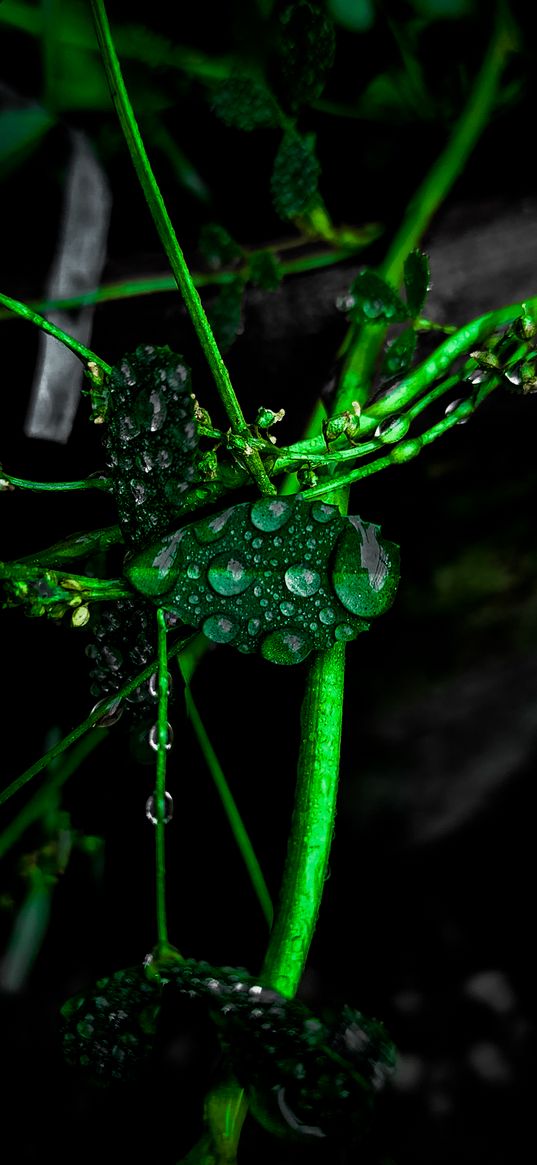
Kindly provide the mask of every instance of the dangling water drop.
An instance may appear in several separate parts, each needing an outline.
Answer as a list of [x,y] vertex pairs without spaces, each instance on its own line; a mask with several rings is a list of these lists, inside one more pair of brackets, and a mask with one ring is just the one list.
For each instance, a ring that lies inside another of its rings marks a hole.
[[[113,702],[108,709],[99,720],[95,722],[94,727],[101,728],[107,728],[111,727],[119,721],[123,713],[122,701],[119,699]],[[107,704],[107,699],[102,699],[95,704],[90,713],[91,716],[101,705]]]
[[[158,673],[154,672],[150,677],[148,683],[149,693],[153,699],[158,699],[159,695],[158,684]],[[173,682],[171,674],[168,671],[167,675],[168,685],[168,695],[170,695],[173,687]]]
[[[151,824],[156,825],[158,821],[156,806],[156,798],[152,793],[146,801],[145,812],[147,818]],[[168,824],[171,820],[173,816],[173,800],[170,794],[166,790],[165,795],[165,814],[163,820],[163,824]]]
[[[148,735],[148,741],[151,748],[156,752],[159,750],[158,731],[158,725],[154,724],[151,728]],[[172,747],[174,736],[173,729],[169,721],[167,724],[167,738],[165,748],[168,752]]]
[[400,417],[387,418],[380,423],[375,430],[374,436],[385,444],[397,442],[407,434],[410,426],[410,421],[407,417],[399,416]]
[[[446,416],[451,415],[460,404],[463,403],[463,398],[459,398],[450,402],[446,407],[444,411]],[[462,425],[467,423],[470,417],[464,417],[457,421],[457,425]]]

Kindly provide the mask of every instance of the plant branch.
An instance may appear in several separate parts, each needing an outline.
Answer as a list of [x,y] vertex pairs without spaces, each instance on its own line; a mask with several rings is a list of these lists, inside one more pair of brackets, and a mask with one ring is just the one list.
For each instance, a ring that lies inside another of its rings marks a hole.
[[44,318],[25,304],[10,297],[0,293],[0,303],[11,312],[30,322],[55,338],[71,351],[82,361],[87,364],[93,362],[107,374],[111,373],[111,367],[98,356],[54,324]]

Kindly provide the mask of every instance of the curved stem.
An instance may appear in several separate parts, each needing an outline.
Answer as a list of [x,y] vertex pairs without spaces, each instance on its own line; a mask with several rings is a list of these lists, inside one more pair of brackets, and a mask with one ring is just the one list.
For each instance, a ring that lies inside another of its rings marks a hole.
[[86,363],[92,362],[97,365],[107,374],[111,372],[111,367],[98,356],[54,324],[44,318],[25,304],[0,292],[0,303],[11,312],[32,323],[55,338],[74,353],[81,360]]
[[[150,164],[124,83],[103,0],[91,0],[91,4],[99,46],[112,98],[142,190],[175,278],[213,376],[219,394],[234,433],[248,433],[246,422],[199,296],[191,276]],[[275,493],[258,454],[253,450],[248,459],[252,475],[263,494]]]

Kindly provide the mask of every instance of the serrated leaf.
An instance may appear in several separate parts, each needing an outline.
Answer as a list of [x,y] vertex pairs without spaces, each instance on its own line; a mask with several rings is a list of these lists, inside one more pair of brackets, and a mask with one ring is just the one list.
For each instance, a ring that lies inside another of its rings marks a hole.
[[55,119],[48,111],[38,105],[24,108],[3,110],[0,114],[0,174],[4,175],[23,161],[26,156],[37,146],[45,134],[54,123]]
[[258,128],[275,126],[279,124],[279,116],[277,106],[270,92],[261,81],[247,74],[240,74],[228,78],[212,90],[212,107],[217,116],[229,126],[246,131],[251,131]]
[[428,255],[416,248],[407,257],[404,264],[404,281],[408,311],[409,315],[413,318],[417,318],[421,312],[430,286],[430,269]]
[[373,271],[369,269],[363,269],[356,277],[350,287],[348,297],[348,313],[353,322],[363,324],[375,322],[384,323],[391,323],[402,322],[408,318],[409,313],[406,305],[397,292],[383,279]]
[[272,252],[265,250],[250,253],[248,260],[249,278],[251,283],[265,290],[276,290],[282,282],[282,272],[280,262]]
[[208,266],[215,271],[224,266],[229,266],[242,257],[243,251],[240,245],[229,233],[224,227],[217,223],[207,223],[201,229],[198,243],[199,249]]
[[333,64],[335,49],[335,36],[333,23],[324,6],[319,0],[285,0],[278,6],[277,15],[280,35],[278,49],[279,82],[277,88],[285,104],[294,111],[316,99],[323,91],[327,74]]
[[381,375],[387,377],[405,374],[411,366],[416,344],[416,336],[413,328],[407,328],[399,334],[387,348],[382,362]]
[[320,165],[315,152],[315,136],[311,134],[300,135],[294,128],[285,132],[275,158],[271,181],[271,189],[273,204],[277,214],[284,220],[293,218],[306,213],[318,195],[318,181],[320,173]]
[[379,529],[356,516],[342,517],[336,507],[315,501],[277,497],[238,505],[166,535],[125,562],[124,571],[134,588],[188,625],[197,627],[214,643],[231,644],[244,653],[260,652],[268,661],[286,666],[301,662],[314,650],[326,650],[337,642],[353,639],[392,604],[399,578],[399,548],[382,538]]
[[238,276],[231,281],[223,285],[207,310],[207,314],[219,348],[223,353],[228,350],[242,330],[243,324],[243,299],[245,283],[242,276]]

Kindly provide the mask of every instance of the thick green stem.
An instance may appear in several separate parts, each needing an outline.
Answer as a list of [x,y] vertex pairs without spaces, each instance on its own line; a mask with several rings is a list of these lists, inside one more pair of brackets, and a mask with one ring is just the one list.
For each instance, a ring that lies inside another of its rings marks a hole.
[[345,645],[339,644],[328,651],[315,656],[309,670],[302,710],[302,741],[299,756],[294,810],[279,904],[261,974],[274,988],[289,996],[294,996],[302,976],[317,920],[326,876],[334,825],[339,766],[344,684]]
[[[91,4],[99,46],[112,98],[142,190],[175,278],[213,376],[215,383],[233,430],[237,434],[248,432],[245,419],[231,383],[229,376],[178,241],[149,161],[126,89],[115,49],[103,0],[91,0]],[[252,451],[248,458],[251,472],[263,495],[275,493],[258,452]]]

